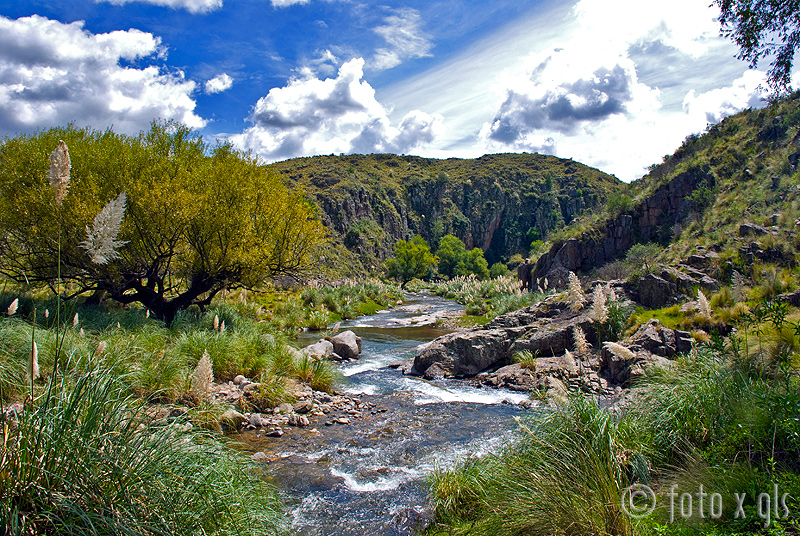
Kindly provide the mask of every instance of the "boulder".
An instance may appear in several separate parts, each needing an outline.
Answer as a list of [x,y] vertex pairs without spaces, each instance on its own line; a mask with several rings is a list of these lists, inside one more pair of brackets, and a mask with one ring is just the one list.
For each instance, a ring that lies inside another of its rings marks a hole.
[[645,275],[639,280],[638,285],[639,302],[646,307],[651,308],[659,308],[667,305],[671,302],[677,291],[677,285],[654,274],[650,273]]
[[360,355],[362,348],[362,341],[360,337],[356,336],[354,332],[347,330],[330,338],[330,342],[332,343],[334,352],[345,359],[355,359]]
[[692,338],[688,332],[666,328],[657,319],[652,319],[640,327],[633,335],[620,343],[631,351],[633,355],[628,357],[617,355],[604,347],[601,352],[601,361],[602,367],[610,380],[621,385],[628,386],[644,375],[648,367],[657,366],[669,366],[670,360],[680,353],[686,353],[692,349]]
[[745,237],[750,235],[754,235],[759,236],[768,234],[769,232],[765,227],[758,225],[750,223],[743,223],[739,228],[738,233],[740,237]]
[[223,413],[219,420],[221,424],[223,424],[235,430],[239,430],[248,420],[244,415],[237,411],[233,409],[229,409]]
[[418,374],[430,379],[443,375],[459,377],[473,376],[495,364],[501,360],[508,359],[508,347],[510,342],[504,329],[490,329],[454,333],[441,337],[430,344],[415,357],[413,371]]
[[309,345],[302,349],[301,352],[306,355],[311,356],[316,356],[326,358],[331,356],[334,352],[334,345],[329,341],[323,339],[314,344]]
[[313,401],[310,399],[303,399],[305,400],[300,400],[294,404],[293,409],[295,413],[301,414],[305,414],[310,412],[313,408]]

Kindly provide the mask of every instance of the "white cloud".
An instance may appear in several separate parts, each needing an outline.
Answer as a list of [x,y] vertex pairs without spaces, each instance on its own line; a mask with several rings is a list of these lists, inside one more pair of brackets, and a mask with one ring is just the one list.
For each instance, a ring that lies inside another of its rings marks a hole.
[[286,7],[297,4],[307,4],[310,0],[270,0],[273,7],[277,8],[281,8]]
[[254,126],[230,138],[237,145],[252,150],[270,162],[291,157],[335,153],[362,153],[385,152],[405,153],[436,140],[443,130],[442,116],[426,114],[415,109],[406,114],[395,128],[391,125],[385,108],[376,100],[373,88],[363,78],[364,59],[358,58],[345,63],[340,67],[337,77],[327,79],[307,78],[291,80],[284,88],[274,88],[257,102],[251,117]]
[[642,175],[648,166],[675,150],[688,134],[702,131],[709,122],[761,103],[756,89],[761,73],[748,71],[746,65],[735,58],[738,49],[727,39],[720,37],[716,10],[694,0],[675,0],[669,4],[626,0],[581,0],[573,5],[554,3],[549,11],[537,10],[478,42],[457,57],[422,74],[380,91],[381,101],[391,105],[395,120],[411,109],[442,113],[449,127],[447,135],[425,148],[424,155],[476,157],[487,152],[518,151],[546,152],[581,161],[630,181]]
[[94,0],[99,3],[104,1],[116,5],[123,5],[128,3],[139,2],[166,7],[174,9],[185,9],[192,13],[206,13],[220,8],[223,4],[223,0]]
[[93,34],[83,29],[83,21],[66,24],[35,15],[14,20],[0,16],[0,132],[12,134],[74,122],[99,128],[112,126],[119,132],[134,133],[147,128],[154,118],[176,119],[192,127],[202,127],[206,122],[194,113],[195,103],[192,97],[195,87],[195,82],[185,80],[183,72],[164,74],[156,67],[150,66],[139,69],[119,66],[120,59],[131,60],[162,54],[160,40],[151,34],[136,30],[118,31],[105,34]]
[[209,94],[214,94],[223,92],[231,88],[233,84],[233,78],[225,73],[223,73],[209,80],[205,84],[205,92]]
[[373,29],[373,31],[382,37],[389,46],[377,49],[370,66],[377,70],[382,70],[392,68],[400,64],[404,59],[430,56],[430,50],[433,45],[421,28],[422,20],[419,12],[412,8],[404,8],[398,10],[384,19],[384,24]]
[[697,122],[703,121],[713,124],[719,122],[727,116],[748,108],[761,106],[767,95],[760,88],[766,84],[766,76],[760,71],[748,70],[739,78],[733,82],[730,86],[722,87],[699,94],[692,88],[687,94],[683,104],[686,114],[694,117]]

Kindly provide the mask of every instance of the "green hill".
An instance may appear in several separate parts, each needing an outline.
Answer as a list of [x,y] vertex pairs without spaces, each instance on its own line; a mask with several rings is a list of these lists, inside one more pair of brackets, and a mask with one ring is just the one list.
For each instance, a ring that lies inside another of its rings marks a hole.
[[374,270],[389,253],[395,241],[420,234],[435,248],[440,238],[449,233],[461,238],[469,248],[482,247],[489,263],[506,260],[513,254],[527,254],[533,241],[543,239],[588,210],[603,206],[609,194],[623,188],[624,184],[614,177],[574,161],[538,154],[496,154],[474,159],[450,159],[444,160],[387,154],[370,155],[322,156],[294,159],[270,165],[290,186],[302,189],[316,204],[334,242],[355,255],[366,270]]
[[797,168],[800,157],[800,97],[799,93],[762,109],[744,111],[708,128],[704,134],[689,136],[675,153],[653,167],[645,177],[630,184],[621,195],[613,196],[604,211],[584,215],[561,231],[550,235],[552,248],[538,260],[535,275],[559,278],[557,272],[567,270],[586,272],[624,257],[633,244],[654,243],[660,245],[658,259],[665,265],[690,264],[693,256],[706,257],[709,274],[727,281],[734,269],[757,279],[766,270],[776,274],[776,267],[794,269],[800,251],[796,223],[800,217],[800,173]]

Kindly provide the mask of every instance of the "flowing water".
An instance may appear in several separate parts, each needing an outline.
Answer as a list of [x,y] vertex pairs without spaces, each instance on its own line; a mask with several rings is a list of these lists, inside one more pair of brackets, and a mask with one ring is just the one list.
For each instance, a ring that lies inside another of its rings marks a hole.
[[[476,388],[455,380],[430,382],[403,375],[387,365],[412,356],[416,347],[448,332],[431,326],[437,317],[458,314],[460,306],[447,300],[427,295],[410,295],[405,305],[341,324],[340,330],[351,329],[362,338],[362,356],[357,362],[345,363],[339,366],[346,379],[344,391],[361,399],[362,405],[349,424],[325,425],[326,417],[317,417],[309,428],[296,428],[279,438],[262,437],[256,432],[247,432],[240,435],[244,448],[252,452],[265,452],[267,461],[266,470],[290,503],[292,533],[308,535],[406,535],[427,521],[429,512],[425,478],[433,469],[448,467],[467,456],[487,453],[500,449],[512,428],[512,417],[522,411],[516,404],[528,396],[504,390]],[[299,346],[315,342],[319,338],[310,334],[298,341]]]

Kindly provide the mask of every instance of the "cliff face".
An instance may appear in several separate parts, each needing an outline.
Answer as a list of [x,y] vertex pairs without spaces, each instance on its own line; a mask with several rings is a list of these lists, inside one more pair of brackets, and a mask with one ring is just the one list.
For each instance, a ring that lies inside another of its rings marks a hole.
[[550,231],[560,228],[587,209],[601,206],[609,193],[621,187],[622,183],[616,178],[573,161],[537,154],[486,155],[477,159],[455,159],[441,160],[392,155],[369,155],[329,156],[295,159],[271,165],[290,185],[303,189],[319,208],[322,220],[332,232],[332,237],[358,256],[364,264],[375,264],[390,255],[394,242],[420,233],[435,250],[442,235],[452,234],[464,241],[468,248],[480,247],[490,263],[506,259],[516,253],[527,254],[532,241],[545,238]]
[[556,285],[565,285],[568,273],[591,269],[623,256],[633,244],[669,240],[674,226],[681,223],[692,211],[691,194],[700,187],[714,188],[715,177],[706,170],[696,168],[679,174],[653,192],[630,210],[614,218],[601,223],[579,237],[555,243],[550,250],[539,258],[531,274],[534,279],[546,277]]

